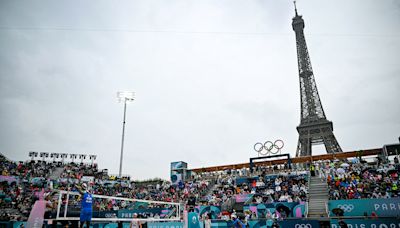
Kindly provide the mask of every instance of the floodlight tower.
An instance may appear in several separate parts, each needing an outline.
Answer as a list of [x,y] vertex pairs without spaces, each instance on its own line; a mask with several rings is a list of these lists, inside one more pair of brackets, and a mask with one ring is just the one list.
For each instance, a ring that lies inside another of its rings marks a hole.
[[122,132],[121,149],[120,160],[119,173],[119,177],[121,177],[123,160],[124,139],[125,133],[126,115],[126,109],[127,103],[132,102],[134,101],[135,97],[135,96],[134,92],[125,91],[121,92],[117,92],[117,98],[120,104],[122,101],[124,104],[123,123]]

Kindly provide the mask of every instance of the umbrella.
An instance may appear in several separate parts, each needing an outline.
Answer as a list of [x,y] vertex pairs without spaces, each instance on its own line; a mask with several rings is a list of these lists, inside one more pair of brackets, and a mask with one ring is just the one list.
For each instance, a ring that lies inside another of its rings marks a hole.
[[367,170],[371,173],[377,173],[377,171],[378,170],[374,169],[371,168]]
[[342,168],[338,168],[336,172],[339,173],[345,173],[345,170]]
[[245,215],[245,214],[241,212],[237,212],[236,214],[237,216],[240,220],[244,220],[246,216]]
[[286,206],[282,204],[278,204],[276,207],[276,210],[279,212],[282,210],[286,212],[286,215],[289,215],[290,213],[290,209]]
[[344,167],[348,167],[351,166],[347,163],[343,163],[339,166]]
[[351,162],[354,163],[358,163],[359,161],[359,159],[358,158],[355,158],[351,159]]
[[396,169],[392,169],[388,171],[389,174],[396,173],[398,171]]
[[358,175],[359,174],[355,171],[350,172],[351,176],[353,173],[354,175]]
[[383,168],[379,168],[381,169],[377,169],[377,172],[381,172],[379,173],[385,172],[385,169]]

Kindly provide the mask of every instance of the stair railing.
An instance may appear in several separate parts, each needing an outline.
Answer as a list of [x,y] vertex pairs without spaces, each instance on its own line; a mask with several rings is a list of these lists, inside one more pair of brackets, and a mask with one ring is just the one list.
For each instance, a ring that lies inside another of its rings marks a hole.
[[[330,217],[330,211],[328,209],[328,204],[329,203],[325,202],[325,208],[327,216]],[[328,199],[328,201],[329,201],[329,200]]]
[[305,206],[306,208],[305,212],[305,216],[306,218],[308,217],[309,209],[308,204],[309,206],[309,194],[310,190],[311,176],[310,171],[307,172],[308,177],[307,180],[308,178],[307,183],[307,194],[306,192],[307,198]]
[[308,200],[305,204],[305,210],[306,208],[305,213],[305,217],[308,218],[308,212],[309,208],[308,205],[309,203]]
[[253,200],[254,196],[254,194],[251,194],[251,195],[248,200],[247,200],[243,203],[246,205],[247,204],[251,204]]

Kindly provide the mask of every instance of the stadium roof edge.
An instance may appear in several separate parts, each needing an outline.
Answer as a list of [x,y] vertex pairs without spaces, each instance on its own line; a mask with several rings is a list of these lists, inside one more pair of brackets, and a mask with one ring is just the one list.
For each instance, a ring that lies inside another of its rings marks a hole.
[[[301,157],[291,158],[291,163],[302,163],[321,160],[330,160],[355,157],[362,156],[366,156],[377,155],[382,153],[382,148],[377,148],[373,149],[370,149],[354,151],[346,152],[331,154],[327,154]],[[220,171],[228,169],[233,169],[250,168],[250,163],[248,162],[246,163],[233,164],[216,166],[188,169],[188,171],[197,172],[203,172]],[[285,164],[287,161],[287,159],[278,159],[278,160],[255,162],[255,166],[262,165],[268,165]]]

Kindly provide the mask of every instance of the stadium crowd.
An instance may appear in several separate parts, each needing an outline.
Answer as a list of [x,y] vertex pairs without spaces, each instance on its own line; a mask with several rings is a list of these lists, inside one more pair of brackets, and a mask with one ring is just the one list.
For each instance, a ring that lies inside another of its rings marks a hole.
[[[135,184],[126,178],[118,179],[98,170],[96,165],[72,163],[65,164],[42,161],[13,162],[0,154],[0,170],[1,174],[0,189],[0,220],[26,220],[34,202],[38,199],[37,192],[44,188],[44,195],[48,201],[47,208],[47,216],[54,216],[58,201],[57,190],[69,190],[77,193],[77,185],[89,181],[91,192],[95,194],[156,201],[177,202],[186,205],[192,210],[197,206],[217,206],[226,211],[233,211],[232,205],[236,203],[237,195],[251,195],[243,203],[255,205],[260,204],[269,204],[279,202],[302,202],[307,201],[308,184],[308,176],[306,171],[300,172],[293,172],[282,167],[282,169],[275,167],[258,167],[252,174],[248,169],[232,170],[194,175],[187,181],[174,185],[167,181],[160,181],[152,185]],[[331,199],[387,198],[397,196],[398,174],[392,164],[380,164],[374,168],[361,163],[326,162],[328,163],[316,163],[318,175],[327,180]],[[94,211],[116,211],[122,209],[133,209],[138,208],[139,204],[134,204],[123,201],[96,198],[93,207]],[[80,196],[71,196],[68,207],[79,209]],[[248,218],[254,218],[254,213],[246,211]],[[275,213],[267,213],[265,217],[276,217]],[[158,214],[144,214],[140,216],[161,216]],[[66,203],[65,194],[61,205]],[[154,204],[146,207],[151,208],[158,206]],[[216,218],[225,218],[222,213]]]
[[399,178],[398,173],[398,164],[394,164],[388,163],[384,164],[379,161],[376,166],[372,167],[364,162],[349,163],[345,162],[341,163],[326,163],[321,165],[320,169],[320,175],[322,175],[326,178],[329,188],[330,200],[351,199],[376,198],[386,198],[397,197],[399,196],[398,191]]
[[17,163],[9,160],[7,158],[0,154],[0,171],[1,175],[0,186],[0,207],[1,211],[0,216],[0,220],[18,220],[25,219],[29,216],[33,203],[38,199],[35,193],[39,192],[41,188],[48,188],[46,177],[52,174],[52,171],[56,168],[55,164],[40,161],[36,162],[21,162]]

